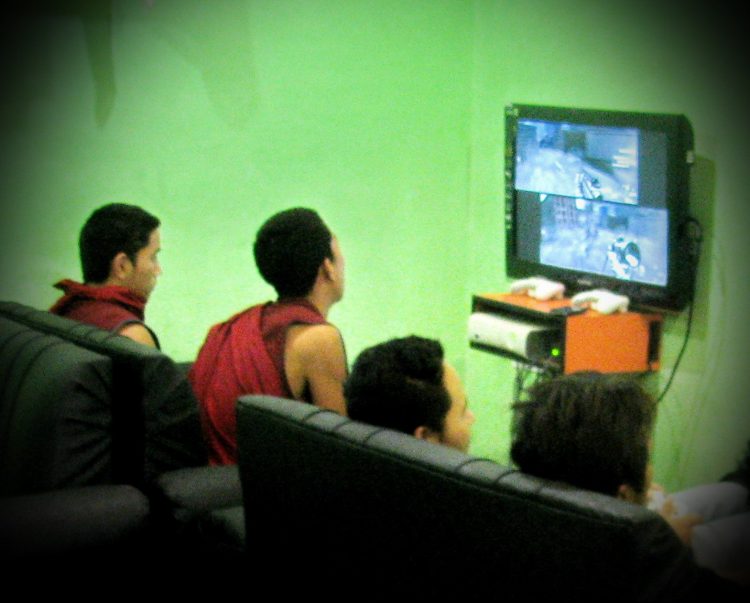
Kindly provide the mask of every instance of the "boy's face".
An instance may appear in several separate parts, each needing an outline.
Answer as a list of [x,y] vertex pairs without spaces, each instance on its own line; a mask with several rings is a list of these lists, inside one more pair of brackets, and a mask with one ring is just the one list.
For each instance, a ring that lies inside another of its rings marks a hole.
[[461,381],[455,369],[449,363],[444,363],[444,369],[443,384],[451,399],[451,406],[445,417],[443,431],[440,437],[440,442],[464,452],[468,450],[471,437],[471,428],[475,419],[473,413],[468,409],[466,395]]
[[343,298],[345,285],[345,259],[340,247],[338,240],[334,235],[331,241],[331,247],[333,258],[332,263],[333,281],[336,288],[337,301]]
[[131,269],[123,280],[123,285],[146,300],[147,300],[155,287],[157,278],[161,273],[161,268],[158,259],[158,254],[160,250],[160,233],[158,228],[151,232],[148,245],[137,252],[135,264],[130,262]]

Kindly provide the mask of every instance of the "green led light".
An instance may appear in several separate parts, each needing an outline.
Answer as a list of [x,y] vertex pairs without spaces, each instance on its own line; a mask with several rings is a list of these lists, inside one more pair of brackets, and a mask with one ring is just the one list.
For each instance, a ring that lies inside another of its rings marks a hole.
[[560,354],[560,349],[558,348],[552,348],[551,353],[552,356],[554,357],[558,357]]

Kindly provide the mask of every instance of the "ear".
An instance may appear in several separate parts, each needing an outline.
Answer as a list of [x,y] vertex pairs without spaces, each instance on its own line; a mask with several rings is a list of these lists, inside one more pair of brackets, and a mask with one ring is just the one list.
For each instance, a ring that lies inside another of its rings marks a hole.
[[130,259],[125,252],[120,252],[111,260],[110,271],[110,277],[119,280],[123,279],[129,274],[133,267],[133,265]]
[[320,267],[319,275],[320,273],[326,280],[331,281],[335,280],[336,273],[334,267],[332,258],[325,257]]
[[617,498],[633,503],[637,504],[641,504],[642,500],[642,496],[637,493],[629,484],[623,484],[618,487]]
[[436,432],[432,430],[427,426],[421,425],[416,428],[413,435],[417,438],[420,439],[431,441],[436,443],[440,443],[440,435]]

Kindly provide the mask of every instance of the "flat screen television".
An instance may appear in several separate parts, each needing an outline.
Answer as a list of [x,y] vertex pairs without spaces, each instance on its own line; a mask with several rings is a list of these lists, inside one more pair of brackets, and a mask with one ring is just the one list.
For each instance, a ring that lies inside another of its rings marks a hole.
[[684,115],[627,112],[518,104],[511,104],[505,111],[505,197],[506,267],[509,278],[540,276],[566,284],[566,296],[590,289],[604,289],[629,296],[632,307],[681,311],[691,298],[695,264],[688,235],[690,166],[693,162],[693,137],[691,125]]

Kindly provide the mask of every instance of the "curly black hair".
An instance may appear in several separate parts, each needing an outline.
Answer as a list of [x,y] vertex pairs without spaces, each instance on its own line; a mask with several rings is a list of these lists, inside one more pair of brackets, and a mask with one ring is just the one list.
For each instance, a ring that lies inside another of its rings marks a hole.
[[263,279],[274,287],[280,298],[303,297],[311,291],[319,269],[325,258],[334,258],[331,246],[332,234],[318,214],[312,209],[298,207],[282,211],[269,218],[261,227],[257,233],[253,248],[256,264]]
[[451,399],[443,383],[444,369],[443,361],[444,351],[439,341],[413,335],[406,337],[393,339],[366,349],[360,353],[353,366],[344,388],[348,415],[352,419],[412,434],[420,426],[425,426],[436,432],[443,432],[445,417],[451,406]]

